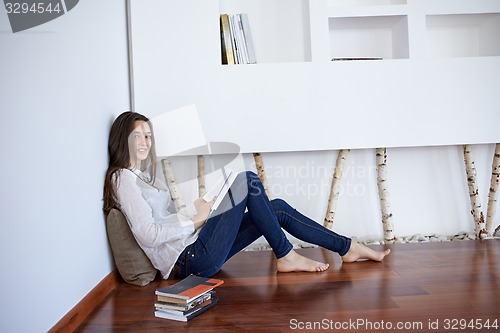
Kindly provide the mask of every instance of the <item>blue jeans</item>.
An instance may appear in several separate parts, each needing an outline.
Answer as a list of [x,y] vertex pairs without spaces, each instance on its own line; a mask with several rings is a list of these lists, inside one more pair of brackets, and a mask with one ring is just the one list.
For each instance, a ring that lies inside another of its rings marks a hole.
[[350,249],[351,239],[337,234],[298,212],[283,200],[279,199],[269,201],[259,177],[254,172],[245,172],[238,175],[229,192],[213,215],[208,219],[200,232],[198,239],[184,250],[179,257],[176,264],[182,277],[192,274],[209,277],[218,272],[227,260],[262,236],[267,240],[278,259],[283,257],[292,250],[292,245],[286,237],[283,229],[295,237],[303,241],[320,246],[343,255]]

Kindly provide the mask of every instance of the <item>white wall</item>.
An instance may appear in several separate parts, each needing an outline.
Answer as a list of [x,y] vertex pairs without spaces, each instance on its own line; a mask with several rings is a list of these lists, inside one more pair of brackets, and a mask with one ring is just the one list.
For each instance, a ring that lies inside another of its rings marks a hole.
[[[393,214],[394,232],[397,237],[404,237],[420,233],[426,235],[436,234],[450,236],[463,232],[474,233],[474,224],[470,209],[470,203],[464,163],[462,146],[449,146],[389,148],[387,169],[389,194]],[[338,151],[282,152],[262,153],[265,166],[268,183],[272,198],[283,198],[301,212],[322,224],[325,216],[333,172]],[[354,236],[361,240],[383,240],[380,204],[376,179],[375,149],[356,149],[350,151],[345,162],[340,194],[333,226],[335,231],[348,236]],[[491,166],[494,150],[494,144],[472,145],[477,173],[477,182],[480,198],[485,216],[486,212],[491,173]],[[197,184],[195,179],[189,182],[179,181],[191,175],[192,180],[196,175],[196,157],[183,157],[173,161],[175,173],[182,192],[188,203],[197,197]],[[227,166],[235,170],[256,170],[253,154],[242,154],[242,158],[237,158]],[[500,224],[500,214],[496,214],[493,224],[493,229]],[[207,178],[207,187],[211,188],[214,178]],[[255,243],[266,244],[265,239],[261,238]],[[227,155],[221,155],[223,159],[228,160]],[[299,242],[293,238],[293,242]]]
[[[430,234],[453,235],[461,231],[474,232],[474,224],[470,209],[470,203],[461,146],[438,146],[434,147],[394,148],[388,149],[388,184],[393,214],[395,236],[402,237],[419,233]],[[282,197],[298,209],[322,224],[325,216],[333,171],[338,151],[314,151],[308,152],[263,153],[269,185],[273,198]],[[383,235],[377,186],[374,149],[359,149],[350,151],[346,160],[339,198],[333,228],[337,232],[364,240],[383,240]],[[479,192],[485,216],[490,182],[494,145],[473,145],[473,152],[476,164]],[[254,169],[252,157],[245,155],[246,165]],[[497,214],[493,224],[496,228],[500,223],[500,214]]]
[[2,266],[0,280],[0,306],[1,310],[0,332],[44,332],[52,327],[114,268],[110,258],[101,206],[103,176],[107,163],[107,137],[110,125],[116,115],[129,108],[126,37],[125,3],[121,0],[104,1],[88,0],[79,2],[77,6],[61,17],[36,28],[12,34],[5,10],[0,10],[0,109],[3,126],[0,135],[3,150],[1,167],[0,253]]

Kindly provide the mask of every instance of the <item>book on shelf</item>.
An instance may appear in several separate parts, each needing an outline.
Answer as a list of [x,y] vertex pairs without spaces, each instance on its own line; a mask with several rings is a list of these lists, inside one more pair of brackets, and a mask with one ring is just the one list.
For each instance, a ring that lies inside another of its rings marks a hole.
[[250,64],[254,64],[256,63],[256,59],[255,54],[253,43],[248,17],[249,16],[245,13],[240,14],[240,15],[242,27],[242,30],[245,42],[246,50],[247,50],[248,62]]
[[332,61],[350,61],[367,60],[383,60],[383,58],[375,57],[352,57],[346,58],[348,57],[343,57],[341,58],[332,58]]
[[240,14],[221,14],[220,19],[222,59],[222,64],[251,64],[256,63],[255,53],[251,34],[249,21],[247,13],[242,13]]
[[222,56],[222,64],[235,64],[234,53],[233,54],[231,35],[229,23],[229,16],[226,14],[221,14],[220,17],[220,24]]
[[229,21],[231,38],[233,51],[235,59],[235,63],[238,64],[244,63],[243,62],[242,56],[241,51],[242,53],[241,46],[242,48],[241,41],[238,39],[240,38],[238,34],[237,20],[235,19],[235,15],[229,15]]
[[206,311],[216,305],[219,301],[214,289],[224,283],[219,279],[207,278],[191,275],[170,286],[159,288],[155,290],[156,300],[154,304],[155,308],[155,316],[161,318],[182,321],[188,321]]

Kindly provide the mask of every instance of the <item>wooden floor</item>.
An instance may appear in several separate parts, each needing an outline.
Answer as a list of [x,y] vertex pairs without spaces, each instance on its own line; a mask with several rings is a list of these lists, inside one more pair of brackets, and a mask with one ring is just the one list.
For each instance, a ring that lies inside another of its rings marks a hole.
[[[131,286],[124,283],[117,286],[79,327],[76,332],[294,332],[309,328],[316,328],[308,331],[343,332],[500,332],[500,239],[476,241],[456,241],[452,242],[391,245],[392,253],[381,263],[367,261],[343,265],[338,255],[318,248],[298,250],[303,254],[312,258],[330,263],[330,270],[322,273],[276,273],[272,252],[266,251],[240,253],[228,262],[216,276],[226,282],[216,289],[220,300],[217,306],[187,323],[154,318],[154,289],[176,282],[158,280],[143,288]],[[495,325],[495,321],[499,328],[479,329],[484,324]]]

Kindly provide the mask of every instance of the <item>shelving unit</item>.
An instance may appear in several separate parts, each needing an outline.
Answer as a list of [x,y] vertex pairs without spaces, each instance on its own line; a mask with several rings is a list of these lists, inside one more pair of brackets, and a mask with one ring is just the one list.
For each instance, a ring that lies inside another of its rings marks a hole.
[[[344,148],[398,147],[500,142],[499,113],[500,95],[496,92],[500,75],[500,0],[236,0],[169,2],[158,0],[132,0],[134,78],[136,82],[136,108],[150,115],[191,104],[197,104],[207,140],[237,143],[243,152],[326,150]],[[221,65],[219,17],[223,13],[247,13],[253,38],[257,64],[228,66]],[[333,57],[363,58],[380,57],[382,61],[331,61]],[[264,129],[256,136],[255,125]]]
[[[220,0],[220,12],[247,12],[253,21],[252,28],[259,63],[328,61],[334,58],[362,58],[409,59],[424,54],[430,58],[484,56],[500,56],[500,39],[496,35],[500,30],[500,2],[472,1],[457,0],[453,2],[446,0],[427,1],[403,0],[255,0]],[[409,44],[414,44],[417,51],[411,54]]]

